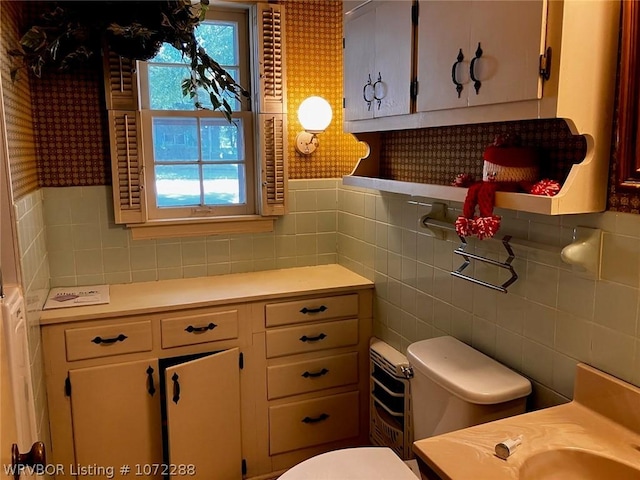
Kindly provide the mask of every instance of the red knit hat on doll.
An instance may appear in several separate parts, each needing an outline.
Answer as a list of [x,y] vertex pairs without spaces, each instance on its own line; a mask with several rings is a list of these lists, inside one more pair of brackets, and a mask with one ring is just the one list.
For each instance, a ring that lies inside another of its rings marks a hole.
[[[459,216],[455,223],[456,232],[461,236],[470,236],[474,235],[481,239],[493,237],[500,227],[501,218],[493,213],[496,191],[529,192],[532,187],[538,179],[538,157],[536,149],[529,147],[521,147],[518,136],[510,134],[497,135],[493,143],[486,148],[483,155],[483,180],[470,185],[463,207],[463,215]],[[475,215],[477,205],[480,216]]]

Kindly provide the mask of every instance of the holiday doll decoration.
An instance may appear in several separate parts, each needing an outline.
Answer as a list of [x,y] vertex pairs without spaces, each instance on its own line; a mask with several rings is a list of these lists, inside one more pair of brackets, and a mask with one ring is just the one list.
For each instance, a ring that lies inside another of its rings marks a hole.
[[[493,237],[500,227],[500,217],[493,214],[496,191],[523,192],[529,192],[538,180],[538,166],[539,162],[537,150],[531,147],[522,147],[517,136],[510,134],[496,136],[494,142],[485,149],[483,156],[483,176],[482,181],[471,184],[468,188],[468,192],[463,207],[463,215],[459,216],[455,223],[456,232],[461,236],[470,236],[474,235],[481,239]],[[477,205],[480,216],[475,215]]]

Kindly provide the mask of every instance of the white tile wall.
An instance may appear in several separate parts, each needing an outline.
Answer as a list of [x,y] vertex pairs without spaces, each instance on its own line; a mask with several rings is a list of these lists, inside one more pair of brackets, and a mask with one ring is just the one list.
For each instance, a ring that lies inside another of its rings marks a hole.
[[25,290],[25,299],[27,307],[28,337],[30,356],[32,380],[37,414],[38,437],[50,446],[44,374],[44,367],[41,348],[39,318],[43,303],[50,286],[49,280],[50,276],[48,256],[45,238],[45,227],[43,201],[41,191],[36,191],[22,197],[15,203],[15,208],[18,237],[18,253],[20,260],[22,280],[22,284]]
[[200,276],[330,263],[336,263],[337,199],[337,180],[290,180],[290,213],[277,221],[274,233],[247,235],[226,235],[190,238],[134,241],[125,227],[113,223],[111,188],[102,186],[90,187],[43,188],[46,223],[46,249],[49,253],[52,286],[66,286],[109,283],[124,283]]
[[[374,333],[402,351],[413,341],[445,334],[454,335],[534,380],[537,405],[553,404],[571,397],[576,362],[583,361],[640,386],[640,328],[638,321],[640,298],[640,216],[611,212],[553,217],[509,211],[498,211],[503,217],[503,230],[523,238],[560,247],[570,242],[574,226],[593,226],[604,230],[601,279],[564,264],[556,253],[515,249],[517,256],[513,263],[519,278],[504,295],[450,276],[462,259],[453,253],[459,239],[450,233],[441,238],[428,236],[418,223],[431,200],[341,186],[340,180],[298,180],[290,182],[290,214],[277,221],[275,232],[267,234],[214,236],[190,239],[133,241],[125,228],[112,224],[111,195],[108,187],[82,187],[43,189],[43,199],[38,192],[21,200],[18,210],[21,255],[25,277],[34,290],[47,283],[50,268],[51,285],[134,282],[338,262],[376,282],[376,296]],[[494,267],[476,266],[468,272],[493,282],[505,282],[507,273]],[[493,258],[505,259],[499,243],[477,243],[469,248]],[[38,355],[40,341],[33,338],[32,354]],[[462,206],[449,204],[454,219]]]
[[[640,216],[611,212],[553,217],[510,211],[497,211],[503,218],[503,230],[522,238],[559,247],[570,243],[574,227],[578,225],[604,229],[601,280],[563,263],[558,254],[514,248],[517,257],[513,264],[520,278],[504,294],[451,277],[450,272],[463,262],[453,251],[459,246],[458,238],[450,232],[442,239],[428,236],[417,224],[431,200],[349,187],[338,186],[338,262],[376,282],[375,334],[402,351],[413,341],[440,335],[453,335],[529,377],[535,382],[538,406],[571,398],[576,362],[585,362],[640,386],[640,327],[638,320],[640,273]],[[475,264],[469,273],[489,281],[501,283],[508,278],[506,272],[496,267]],[[492,258],[506,258],[498,242],[475,242],[475,251]],[[461,204],[448,203],[453,220],[461,210]]]

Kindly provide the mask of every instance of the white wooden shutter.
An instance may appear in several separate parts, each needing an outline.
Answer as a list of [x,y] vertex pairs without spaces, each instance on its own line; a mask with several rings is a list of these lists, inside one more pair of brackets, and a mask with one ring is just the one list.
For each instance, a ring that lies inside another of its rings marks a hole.
[[105,89],[106,102],[108,110],[139,110],[137,81],[136,61],[124,58],[106,49],[103,58]]
[[288,180],[287,171],[287,151],[286,144],[287,126],[285,114],[258,114],[261,144],[261,180],[262,184],[261,211],[262,215],[283,215],[287,213]]
[[126,59],[106,50],[104,56],[104,75],[106,103],[109,115],[109,129],[115,223],[142,223],[146,221],[146,208],[145,204],[142,149],[136,64],[134,60]]
[[282,5],[258,3],[257,25],[259,78],[259,113],[286,113],[286,67],[284,51],[284,9]]
[[142,144],[140,130],[140,114],[136,111],[111,110],[109,114],[110,145],[111,153],[113,193],[115,218],[115,223],[143,223],[146,219],[146,206],[144,192],[144,182],[142,152]]
[[286,68],[284,44],[284,5],[257,3],[257,17],[258,61],[259,69],[257,81],[258,88],[256,105],[258,110],[257,120],[258,122],[259,162],[261,174],[261,196],[260,211],[262,215],[269,216],[283,215],[287,213],[288,180],[287,159],[287,115],[286,92]]

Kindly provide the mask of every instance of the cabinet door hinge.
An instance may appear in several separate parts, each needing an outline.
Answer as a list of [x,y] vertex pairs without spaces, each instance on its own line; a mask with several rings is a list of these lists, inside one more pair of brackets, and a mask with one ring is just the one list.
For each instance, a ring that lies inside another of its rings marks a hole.
[[242,464],[241,468],[242,470],[242,474],[243,476],[247,474],[247,464],[246,459],[242,459]]
[[418,80],[412,80],[410,84],[410,97],[413,101],[414,100],[417,98],[418,90]]
[[239,358],[239,368],[242,370],[244,367],[244,354],[241,352],[240,351]]
[[343,109],[346,108],[346,99],[344,96],[342,100],[342,105]]
[[67,376],[66,380],[65,378],[65,383],[64,387],[65,391],[65,395],[69,397],[71,396],[71,384],[69,376]]
[[342,44],[344,50],[346,48],[345,44],[346,45],[345,37],[342,38]]
[[551,47],[548,47],[544,54],[540,55],[539,73],[541,77],[545,80],[549,80],[551,72],[551,65],[552,51]]
[[413,25],[418,25],[419,11],[419,7],[418,2],[414,2],[412,6],[411,12],[412,20]]

